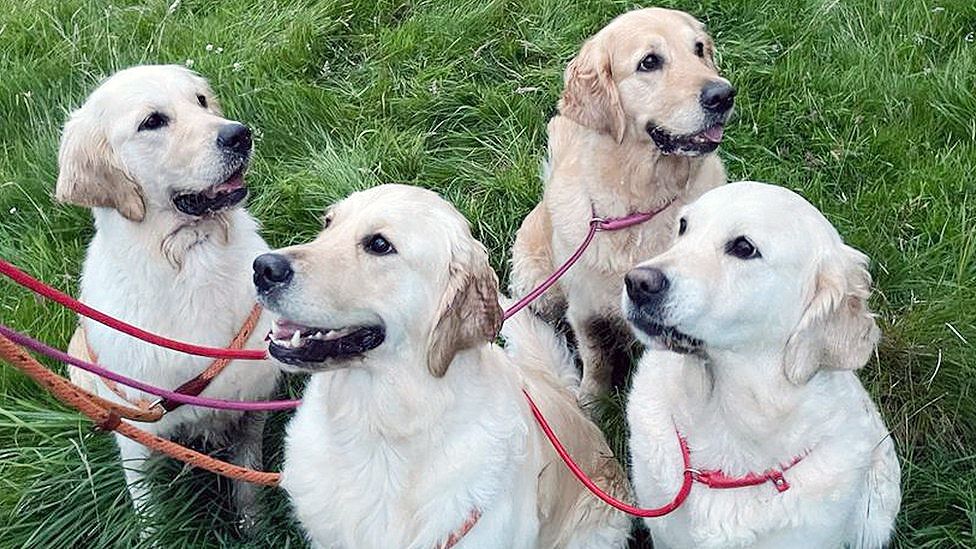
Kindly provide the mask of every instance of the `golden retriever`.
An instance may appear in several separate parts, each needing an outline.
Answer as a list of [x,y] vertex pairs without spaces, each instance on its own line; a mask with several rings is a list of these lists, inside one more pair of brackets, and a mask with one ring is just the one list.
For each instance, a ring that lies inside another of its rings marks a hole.
[[[247,193],[243,178],[252,150],[250,129],[224,117],[207,80],[181,66],[148,66],[124,69],[103,82],[71,116],[63,131],[56,195],[59,200],[92,208],[96,229],[83,266],[80,299],[87,304],[137,326],[173,338],[216,347],[228,346],[250,313],[256,297],[249,275],[250,260],[269,249],[258,233],[256,221],[240,205]],[[75,356],[96,361],[117,372],[170,390],[195,377],[212,361],[151,346],[84,318],[68,352]],[[208,445],[230,449],[234,463],[260,468],[264,414],[247,414],[186,406],[165,415],[160,422],[138,425],[159,436],[201,440]],[[270,360],[228,367],[203,394],[215,398],[255,400],[271,396],[279,372]],[[116,436],[129,490],[138,511],[145,511],[149,491],[143,480],[148,449],[124,437]],[[256,486],[235,482],[235,502],[245,527],[257,513]],[[71,379],[107,398],[122,402],[122,396],[82,370],[71,368]],[[124,390],[127,401],[152,401],[156,397],[131,389]],[[260,346],[268,325],[266,320],[247,342],[250,347]]]
[[666,245],[680,206],[725,181],[725,171],[715,152],[733,105],[735,89],[717,73],[713,58],[713,43],[702,24],[686,13],[661,9],[641,9],[621,15],[587,41],[565,70],[565,86],[557,115],[549,123],[543,199],[522,223],[513,250],[511,291],[515,297],[528,293],[565,261],[585,237],[591,217],[618,217],[665,208],[663,212],[642,225],[618,232],[599,234],[581,260],[532,308],[551,323],[566,317],[578,341],[583,365],[582,395],[585,403],[608,390],[614,372],[626,372],[630,362],[628,351],[632,341],[619,309],[618,297],[625,272],[638,261],[661,252]]
[[466,219],[437,194],[414,186],[384,185],[352,195],[329,210],[317,240],[261,256],[254,263],[254,279],[262,302],[276,314],[269,351],[289,371],[312,373],[303,402],[288,427],[282,481],[300,521],[315,547],[416,548],[444,547],[459,541],[461,547],[624,547],[630,521],[589,494],[568,472],[534,423],[521,388],[533,393],[583,466],[617,497],[628,498],[627,481],[598,428],[586,419],[571,392],[578,382],[569,353],[549,326],[529,314],[509,322],[504,331],[510,354],[493,344],[502,320],[497,283],[484,247],[472,237]]
[[899,465],[891,437],[873,402],[854,372],[871,358],[880,332],[867,305],[871,282],[865,255],[843,243],[836,230],[811,204],[785,188],[745,181],[714,189],[681,211],[674,244],[668,251],[634,268],[627,275],[622,305],[638,337],[650,347],[638,365],[627,407],[634,486],[642,505],[659,505],[673,497],[681,483],[684,466],[675,431],[686,437],[694,470],[721,470],[733,477],[774,472],[783,478],[751,487],[718,489],[695,483],[685,504],[666,518],[645,520],[657,548],[880,548],[888,542],[900,504]]

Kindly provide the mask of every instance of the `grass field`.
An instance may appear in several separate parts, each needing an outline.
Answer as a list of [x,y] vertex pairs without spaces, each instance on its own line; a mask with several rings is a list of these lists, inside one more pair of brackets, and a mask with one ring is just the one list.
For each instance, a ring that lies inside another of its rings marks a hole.
[[[516,227],[541,194],[537,174],[545,143],[545,122],[555,109],[563,68],[585,37],[634,3],[608,1],[370,0],[243,2],[181,1],[12,0],[0,12],[0,254],[52,284],[74,291],[92,221],[85,210],[52,203],[58,133],[68,111],[78,106],[101,78],[120,68],[143,62],[186,63],[210,79],[228,114],[258,130],[250,206],[273,247],[303,241],[315,235],[324,206],[354,190],[384,182],[418,184],[442,192],[470,218],[502,275]],[[872,301],[885,333],[877,357],[861,373],[893,431],[903,463],[904,499],[897,536],[899,547],[976,547],[976,189],[976,4],[970,0],[826,0],[718,0],[661,3],[687,10],[706,21],[717,40],[721,66],[738,88],[737,111],[721,151],[732,179],[760,179],[794,188],[820,207],[850,243],[872,256],[876,290]],[[113,443],[19,375],[0,367],[0,547],[131,547],[139,542]],[[265,490],[269,511],[253,539],[241,540],[211,500],[226,484],[166,461],[157,469],[160,540],[171,547],[301,547],[304,543],[280,494]],[[0,321],[65,347],[75,321],[72,315],[0,280]],[[286,417],[280,415],[269,430],[268,443],[275,449]],[[274,451],[266,467],[278,467]]]

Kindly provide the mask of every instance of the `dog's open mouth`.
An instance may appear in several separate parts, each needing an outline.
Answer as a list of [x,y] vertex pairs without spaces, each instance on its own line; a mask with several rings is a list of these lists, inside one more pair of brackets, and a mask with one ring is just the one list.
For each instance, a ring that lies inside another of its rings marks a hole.
[[679,331],[673,327],[667,326],[642,318],[630,318],[634,327],[663,345],[667,349],[677,353],[688,354],[698,353],[704,350],[704,344],[702,341],[692,337]]
[[210,187],[200,192],[187,192],[175,194],[172,200],[175,207],[182,213],[196,217],[214,214],[233,207],[240,203],[247,195],[247,189],[244,182],[244,173],[247,166],[242,166],[221,183]]
[[695,156],[710,153],[717,149],[724,136],[724,127],[722,123],[717,123],[695,134],[675,135],[657,126],[648,126],[647,131],[657,147],[663,154],[668,155],[673,154],[689,156]]
[[282,319],[277,319],[272,326],[272,330],[268,335],[270,354],[276,359],[283,363],[294,366],[311,366],[331,360],[341,360],[359,356],[379,346],[385,339],[385,329],[380,325],[356,326],[332,329],[306,326]]

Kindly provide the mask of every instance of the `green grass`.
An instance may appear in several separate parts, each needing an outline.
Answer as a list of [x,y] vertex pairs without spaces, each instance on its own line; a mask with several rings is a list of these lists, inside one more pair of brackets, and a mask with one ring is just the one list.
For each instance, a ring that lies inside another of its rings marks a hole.
[[[539,197],[538,167],[545,145],[544,127],[557,102],[563,68],[585,37],[634,4],[610,1],[370,0],[245,2],[181,1],[17,0],[0,11],[0,254],[53,284],[75,292],[85,244],[93,232],[87,211],[53,204],[57,139],[67,112],[79,105],[101,78],[122,67],[144,62],[189,63],[212,81],[226,112],[258,129],[250,209],[263,223],[265,236],[274,247],[307,240],[316,233],[324,206],[356,189],[386,182],[417,184],[442,192],[470,218],[503,276],[516,227]],[[707,22],[717,41],[722,68],[739,88],[736,116],[721,151],[731,178],[772,181],[798,190],[824,211],[850,243],[872,256],[876,290],[873,302],[885,334],[877,356],[861,373],[895,435],[903,465],[904,502],[898,526],[899,547],[976,546],[976,309],[976,40],[976,5],[970,0],[825,0],[718,0],[662,3],[688,10]],[[0,539],[5,547],[127,547],[137,544],[136,529],[113,444],[20,375],[0,367]],[[156,471],[161,536],[167,546],[303,546],[281,494],[265,490],[269,512],[250,541],[237,537],[217,496],[227,484],[164,461]],[[0,320],[64,347],[75,322],[71,314],[0,282]],[[268,430],[269,447],[277,449],[284,415]],[[273,450],[266,466],[276,468],[280,456]],[[620,418],[609,427],[620,434]]]

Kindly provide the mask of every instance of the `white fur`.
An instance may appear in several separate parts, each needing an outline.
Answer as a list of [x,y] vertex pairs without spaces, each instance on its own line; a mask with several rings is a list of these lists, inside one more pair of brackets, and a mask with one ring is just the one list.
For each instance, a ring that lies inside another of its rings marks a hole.
[[[380,321],[386,328],[386,341],[361,357],[329,361],[315,367],[300,408],[288,427],[282,481],[301,523],[316,547],[377,548],[394,547],[431,548],[462,525],[473,508],[484,514],[457,547],[624,547],[629,520],[596,501],[568,473],[534,424],[520,389],[527,386],[544,406],[581,461],[620,497],[627,497],[626,480],[598,430],[581,414],[567,385],[576,381],[556,378],[573,364],[550,328],[527,314],[505,327],[514,358],[484,339],[457,351],[442,378],[431,373],[428,352],[440,302],[456,277],[472,274],[491,280],[493,294],[480,307],[500,313],[493,297],[498,287],[483,247],[473,239],[462,216],[433,193],[418,188],[388,185],[355,194],[330,210],[330,225],[315,242],[281,250],[296,270],[293,280],[278,295],[266,298],[271,309],[296,323],[334,328]],[[378,230],[398,249],[395,255],[377,257],[362,252],[362,238]],[[468,322],[481,322],[476,312]]]
[[[120,192],[145,211],[142,220],[130,220],[111,207],[93,207],[96,232],[89,246],[83,268],[80,300],[114,317],[169,338],[215,347],[226,347],[240,329],[256,300],[249,267],[254,257],[268,250],[255,221],[243,208],[230,209],[215,216],[194,219],[178,212],[167,199],[174,190],[200,189],[220,182],[221,160],[212,143],[222,118],[205,80],[180,67],[144,66],[122,71],[104,83],[73,116],[65,131],[59,194],[74,181],[83,181],[87,188],[71,188],[67,200],[85,203],[91,193]],[[110,329],[92,320],[81,320],[88,343],[103,367],[162,388],[173,389],[202,372],[213,360],[159,348]],[[244,414],[183,405],[156,423],[134,424],[162,437],[202,438],[213,445],[231,448],[235,462],[252,467],[261,467],[261,435],[264,414]],[[278,370],[270,361],[240,362],[231,363],[201,396],[240,400],[268,399],[275,388]],[[143,479],[148,449],[121,436],[117,437],[129,489],[137,509],[143,510],[149,493]],[[92,186],[93,173],[75,173],[85,157],[111,166],[113,176],[132,182],[138,192]],[[136,130],[147,109],[166,110],[174,119],[171,126],[150,136]],[[96,390],[102,398],[123,401],[102,382],[80,370],[71,369],[71,379]],[[236,485],[238,510],[249,520],[256,510],[254,485]],[[246,347],[259,348],[269,327],[267,314],[262,316]],[[129,400],[157,398],[133,389],[125,389]],[[201,108],[194,94],[203,94],[211,99],[210,109]],[[88,359],[87,349],[82,345],[72,348],[72,354]],[[197,143],[199,148],[182,149],[174,141]]]
[[[638,337],[655,348],[646,352],[637,368],[627,408],[635,492],[642,506],[659,506],[672,499],[680,486],[683,466],[675,429],[687,437],[694,469],[720,469],[732,476],[784,467],[796,456],[806,456],[784,474],[792,488],[780,494],[771,484],[722,490],[695,484],[684,506],[663,518],[645,519],[657,548],[759,547],[764,548],[877,548],[888,543],[900,503],[899,468],[892,440],[876,408],[852,370],[866,363],[877,339],[877,329],[864,304],[869,283],[863,255],[844,245],[836,231],[807,201],[782,188],[747,182],[730,184],[709,192],[680,212],[688,227],[667,252],[639,266],[661,269],[670,281],[659,321],[704,342],[702,354],[675,354],[638,329]],[[811,377],[793,377],[796,346],[815,336],[808,329],[813,318],[825,324],[846,322],[842,342],[829,330],[807,343],[817,346]],[[759,248],[762,258],[743,260],[725,254],[725,242],[746,235]],[[819,310],[820,296],[836,291],[825,310]],[[637,308],[624,292],[624,307],[631,315]]]

